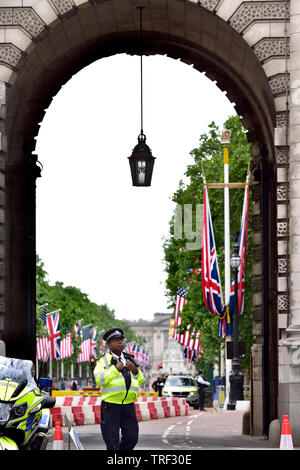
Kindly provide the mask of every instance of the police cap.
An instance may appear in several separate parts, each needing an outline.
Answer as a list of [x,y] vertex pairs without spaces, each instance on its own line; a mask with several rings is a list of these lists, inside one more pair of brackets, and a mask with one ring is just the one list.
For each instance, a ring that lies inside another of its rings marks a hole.
[[124,333],[122,329],[120,328],[115,328],[108,330],[103,336],[103,341],[104,339],[107,343],[112,339],[120,337],[124,338]]

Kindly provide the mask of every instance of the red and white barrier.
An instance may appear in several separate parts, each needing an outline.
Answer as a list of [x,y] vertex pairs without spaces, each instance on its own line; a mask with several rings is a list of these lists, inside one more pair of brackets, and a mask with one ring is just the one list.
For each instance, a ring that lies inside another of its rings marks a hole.
[[[51,415],[51,424],[55,425],[58,421],[62,427],[66,425],[65,414],[71,426],[93,424],[97,424],[101,422],[101,413],[100,411],[101,397],[62,396],[56,397],[56,403],[55,407],[50,409]],[[189,406],[186,402],[186,398],[160,397],[139,397],[135,404],[136,412],[138,421],[144,421],[152,419],[158,419],[171,417],[188,415],[189,411]]]

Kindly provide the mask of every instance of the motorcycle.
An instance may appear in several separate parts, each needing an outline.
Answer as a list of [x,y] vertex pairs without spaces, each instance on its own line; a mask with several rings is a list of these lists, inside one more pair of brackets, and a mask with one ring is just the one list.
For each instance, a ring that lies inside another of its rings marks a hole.
[[48,442],[48,438],[47,434],[50,426],[50,410],[55,404],[55,398],[47,395],[37,387],[34,377],[34,366],[32,361],[4,357],[0,355],[0,450],[45,450]]

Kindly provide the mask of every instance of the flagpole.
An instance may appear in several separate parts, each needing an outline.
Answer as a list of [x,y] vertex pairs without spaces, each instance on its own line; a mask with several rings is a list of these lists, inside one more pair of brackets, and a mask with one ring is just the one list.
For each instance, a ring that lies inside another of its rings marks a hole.
[[[229,154],[227,146],[230,142],[231,131],[224,129],[221,135],[221,141],[224,147],[223,155],[224,173],[224,244],[225,258],[224,262],[225,272],[225,305],[229,304],[231,281],[230,258],[230,216],[229,193]],[[226,397],[224,407],[226,409],[229,398],[230,384],[229,379],[229,375],[232,368],[232,360],[227,359],[227,343],[233,339],[229,336],[225,336],[225,362],[226,386]]]
[[50,357],[49,372],[49,378],[52,379],[52,355],[51,346],[50,349]]
[[59,309],[57,309],[53,311],[46,314],[47,317],[51,315],[52,315],[57,312],[61,312],[61,311],[60,307]]

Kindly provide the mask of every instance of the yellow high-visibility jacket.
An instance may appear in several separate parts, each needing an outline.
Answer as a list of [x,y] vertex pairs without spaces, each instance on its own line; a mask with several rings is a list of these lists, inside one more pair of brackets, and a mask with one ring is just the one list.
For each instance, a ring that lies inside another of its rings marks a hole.
[[112,357],[111,353],[107,353],[98,360],[94,372],[95,379],[101,390],[101,394],[103,401],[119,404],[128,404],[133,402],[138,398],[139,387],[143,382],[144,378],[140,369],[138,369],[138,374],[135,375],[130,372],[131,376],[131,384],[128,392],[126,389],[125,380],[121,372],[111,363]]

